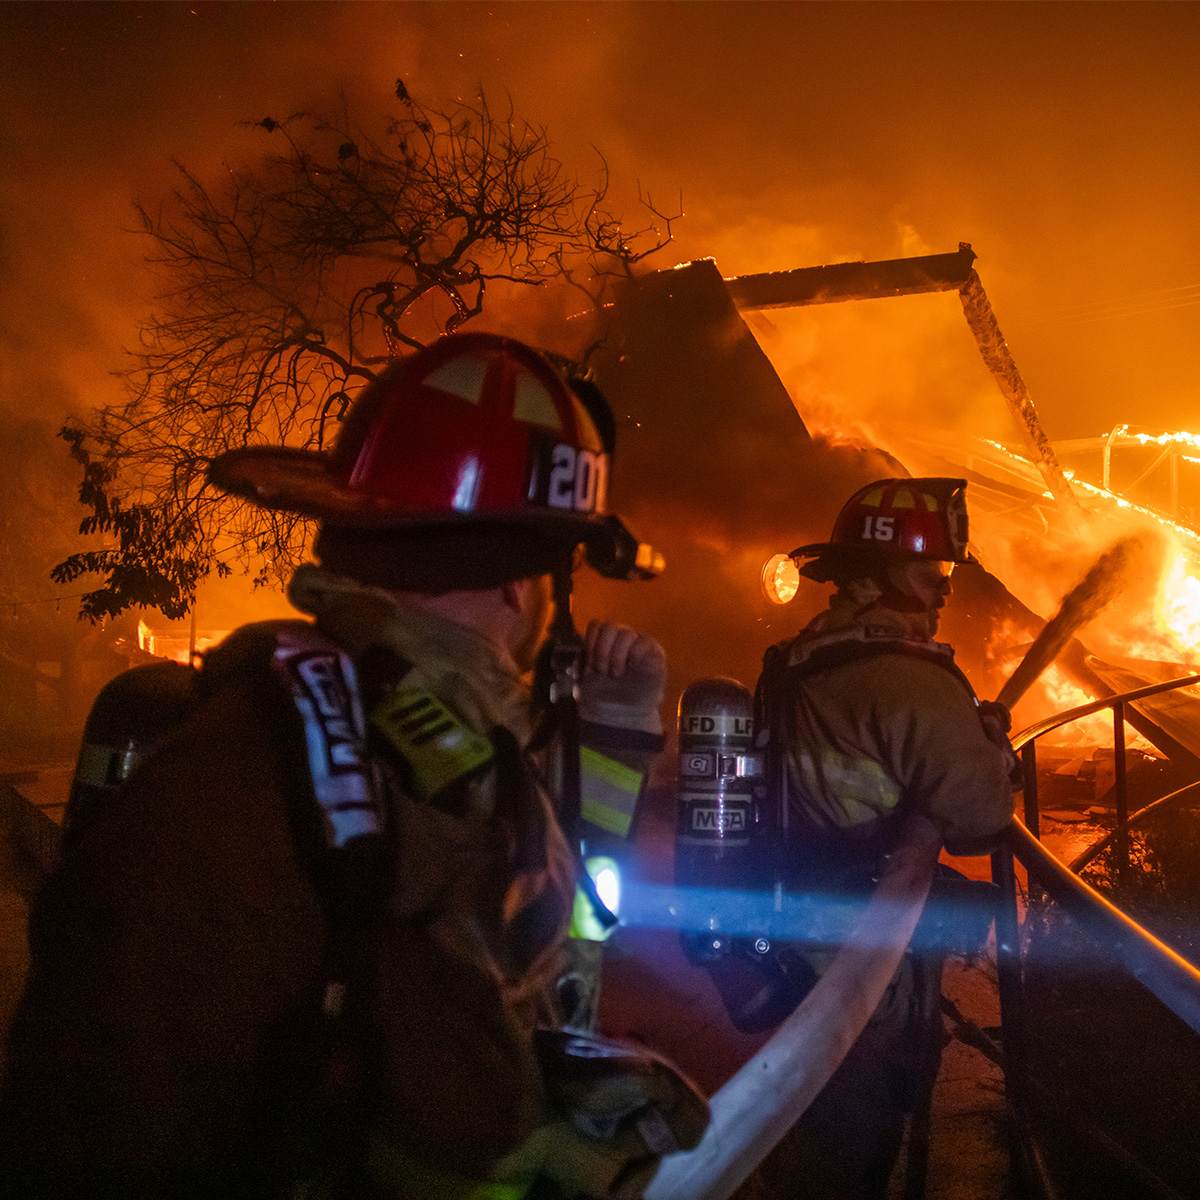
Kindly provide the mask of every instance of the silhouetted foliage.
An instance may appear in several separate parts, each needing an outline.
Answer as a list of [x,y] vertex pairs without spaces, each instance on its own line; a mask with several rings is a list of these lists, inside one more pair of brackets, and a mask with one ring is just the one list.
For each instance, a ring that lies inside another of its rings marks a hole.
[[255,443],[327,448],[353,394],[389,361],[480,314],[490,285],[564,283],[598,305],[607,275],[631,273],[639,261],[669,242],[671,219],[642,201],[659,224],[628,235],[604,205],[608,179],[602,163],[599,185],[586,188],[553,156],[545,131],[508,113],[494,115],[483,98],[440,111],[420,107],[398,81],[399,113],[376,139],[342,115],[332,121],[304,114],[247,123],[282,145],[253,166],[231,170],[219,187],[206,185],[179,163],[182,184],[158,211],[137,207],[163,285],[127,378],[130,398],[62,431],[85,474],[79,495],[91,511],[80,532],[110,535],[106,549],[72,555],[54,569],[60,583],[96,571],[106,580],[84,600],[82,614],[97,619],[135,605],[155,606],[171,617],[185,613],[206,573],[255,564],[257,583],[287,575],[306,541],[306,522],[214,494],[206,485],[207,464],[223,450]]

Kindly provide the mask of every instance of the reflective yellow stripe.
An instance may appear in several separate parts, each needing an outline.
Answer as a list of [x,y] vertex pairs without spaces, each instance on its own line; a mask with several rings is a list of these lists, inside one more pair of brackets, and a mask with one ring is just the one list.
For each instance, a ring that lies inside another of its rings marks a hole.
[[801,779],[811,793],[825,798],[839,811],[838,824],[845,829],[872,821],[895,810],[900,800],[900,787],[879,763],[864,757],[854,757],[827,747],[817,761],[806,751],[799,753],[794,760]]
[[450,783],[489,761],[494,753],[490,741],[465,724],[437,697],[426,690],[413,687],[398,687],[372,709],[369,720],[399,751],[412,769],[416,787],[424,798],[434,796]]
[[603,755],[587,746],[580,750],[581,780],[581,812],[584,819],[600,828],[623,837],[628,836],[643,780],[642,773]]

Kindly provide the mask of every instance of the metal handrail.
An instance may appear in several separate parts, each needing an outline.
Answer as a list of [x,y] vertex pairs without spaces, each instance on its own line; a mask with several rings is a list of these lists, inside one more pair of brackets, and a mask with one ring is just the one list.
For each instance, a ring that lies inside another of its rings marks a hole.
[[[993,855],[993,878],[1002,890],[996,917],[998,975],[1006,1078],[1014,1115],[1014,1133],[1030,1185],[1045,1197],[1053,1194],[1053,1185],[1038,1154],[1038,1144],[1025,1118],[1032,1092],[1027,1060],[1023,1010],[1020,934],[1014,860],[1019,860],[1028,872],[1031,896],[1036,885],[1109,952],[1118,964],[1194,1031],[1200,1034],[1200,971],[1085,883],[1075,872],[1090,858],[1085,854],[1068,867],[1042,846],[1038,836],[1036,738],[1082,717],[1111,708],[1114,716],[1114,781],[1117,827],[1102,843],[1116,842],[1120,851],[1118,867],[1128,866],[1128,826],[1124,726],[1128,703],[1200,682],[1200,673],[1149,686],[1073,708],[1027,727],[1012,738],[1014,749],[1021,751],[1025,775],[1025,822],[1014,816],[1005,845]],[[1200,786],[1199,780],[1139,810],[1132,820]]]
[[1200,1033],[1200,971],[1177,953],[1122,912],[1077,876],[1038,841],[1018,818],[1014,817],[1009,841],[1015,856],[1038,880],[1049,896],[1073,919],[1084,928],[1136,979],[1195,1031]]
[[1033,724],[1013,736],[1012,743],[1015,750],[1019,750],[1027,743],[1035,740],[1044,734],[1080,718],[1117,705],[1131,702],[1160,693],[1200,682],[1200,673],[1160,683],[1072,708]]
[[1113,720],[1116,826],[1113,837],[1118,847],[1118,870],[1123,873],[1128,870],[1129,860],[1125,730],[1127,706],[1139,700],[1200,682],[1200,673],[1178,678],[1098,700],[1056,714],[1032,725],[1013,736],[1013,749],[1022,751],[1025,778],[1024,785],[1024,804],[1025,824],[1035,838],[1040,838],[1040,821],[1037,797],[1036,739],[1075,720],[1108,709],[1113,710]]
[[[1130,829],[1141,823],[1143,819],[1171,802],[1179,799],[1186,794],[1200,788],[1199,780],[1165,795],[1145,806],[1127,818],[1126,829]],[[1119,828],[1114,830],[1087,849],[1068,864],[1068,869],[1075,874],[1079,874],[1117,839],[1120,833]]]

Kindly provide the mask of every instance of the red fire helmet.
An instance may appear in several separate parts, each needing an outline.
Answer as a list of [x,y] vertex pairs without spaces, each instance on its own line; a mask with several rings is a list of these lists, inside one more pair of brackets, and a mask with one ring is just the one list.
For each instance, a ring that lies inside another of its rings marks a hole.
[[209,478],[222,490],[248,498],[264,507],[302,513],[336,526],[383,530],[469,523],[544,528],[548,539],[586,543],[590,561],[606,575],[656,574],[662,557],[636,541],[616,518],[604,516],[613,438],[612,416],[597,389],[582,384],[573,388],[540,353],[517,341],[486,333],[451,334],[387,368],[363,390],[353,404],[332,453],[277,447],[247,447],[227,452],[212,461]]
[[840,510],[829,542],[804,546],[791,552],[790,558],[813,558],[818,561],[800,568],[801,573],[823,581],[831,577],[821,565],[863,558],[902,559],[926,559],[957,563],[968,562],[968,521],[965,498],[966,481],[962,479],[931,477],[885,479],[868,484],[855,493]]

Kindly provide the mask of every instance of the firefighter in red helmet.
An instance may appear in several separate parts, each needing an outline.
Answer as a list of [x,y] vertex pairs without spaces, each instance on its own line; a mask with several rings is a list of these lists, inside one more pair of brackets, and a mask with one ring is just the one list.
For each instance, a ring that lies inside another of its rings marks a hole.
[[[614,429],[604,398],[586,380],[570,380],[525,344],[480,333],[449,336],[384,370],[354,402],[332,454],[260,446],[231,451],[212,463],[213,484],[256,505],[317,518],[316,563],[298,568],[288,595],[309,620],[256,624],[237,631],[196,671],[188,713],[74,823],[71,840],[32,921],[32,971],[12,1031],[0,1115],[3,1169],[33,1196],[520,1197],[539,1187],[570,1196],[638,1196],[663,1152],[696,1144],[708,1116],[703,1099],[665,1062],[574,1029],[576,993],[558,988],[578,884],[600,925],[613,921],[579,862],[587,822],[628,830],[642,777],[660,746],[664,656],[656,643],[625,627],[593,621],[580,639],[569,622],[569,581],[578,552],[610,578],[651,578],[662,559],[605,511]],[[540,706],[527,679],[541,657],[549,697]]]
[[[952,854],[976,855],[993,849],[1011,817],[1015,760],[1007,739],[1007,713],[979,702],[947,645],[933,640],[956,566],[970,561],[964,479],[895,477],[859,489],[840,510],[830,540],[792,551],[801,576],[836,586],[828,607],[794,638],[767,651],[756,694],[758,726],[766,743],[770,796],[786,834],[780,849],[779,880],[789,890],[842,896],[868,893],[901,828],[918,822],[934,854],[940,843]],[[863,1034],[830,1082],[761,1169],[773,1195],[846,1200],[884,1197],[917,1082],[931,1070],[928,1049],[941,1047],[929,1026],[936,1022],[941,953],[907,956]],[[968,884],[947,870],[943,890],[978,903]],[[958,943],[986,933],[986,897],[982,921],[952,930]],[[833,950],[803,951],[815,975],[825,968]]]

